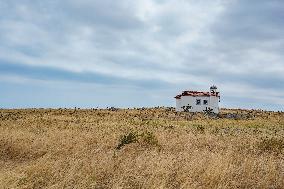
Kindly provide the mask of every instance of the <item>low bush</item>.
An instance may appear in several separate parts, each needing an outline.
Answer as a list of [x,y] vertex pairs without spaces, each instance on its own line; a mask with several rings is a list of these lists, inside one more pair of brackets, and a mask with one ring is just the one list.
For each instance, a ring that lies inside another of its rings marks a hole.
[[130,131],[132,132],[126,133],[128,134],[123,135],[120,137],[118,145],[116,147],[117,150],[119,150],[124,146],[128,144],[135,143],[137,142],[143,145],[144,146],[159,146],[158,141],[158,140],[155,135],[151,132],[147,131],[145,131],[141,133]]
[[127,144],[128,144],[132,143],[137,142],[138,138],[138,134],[133,132],[128,132],[130,133],[121,136],[119,140],[119,143],[116,148],[117,149],[119,150],[120,149]]

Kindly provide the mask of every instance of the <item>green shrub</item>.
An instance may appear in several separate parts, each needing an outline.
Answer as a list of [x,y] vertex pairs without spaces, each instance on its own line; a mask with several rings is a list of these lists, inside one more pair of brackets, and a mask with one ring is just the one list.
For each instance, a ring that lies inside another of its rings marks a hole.
[[148,131],[140,133],[134,132],[132,131],[127,134],[121,136],[119,140],[119,144],[117,145],[116,149],[119,150],[124,146],[127,144],[134,143],[138,142],[139,143],[145,146],[159,146],[158,143],[158,141],[156,137],[153,133]]
[[120,149],[127,144],[134,143],[138,141],[138,137],[137,133],[131,132],[127,134],[120,137],[119,142],[119,143],[116,148],[117,149],[119,150]]

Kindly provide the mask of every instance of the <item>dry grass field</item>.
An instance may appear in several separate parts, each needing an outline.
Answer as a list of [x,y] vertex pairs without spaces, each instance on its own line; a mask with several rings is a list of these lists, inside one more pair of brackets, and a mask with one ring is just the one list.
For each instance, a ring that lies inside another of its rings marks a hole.
[[152,109],[91,110],[57,109],[0,110],[0,188],[102,188],[242,188],[266,188],[277,189],[284,188],[284,113],[274,112],[223,109],[221,114],[232,113],[243,116],[232,118],[212,118],[199,114],[175,113],[171,108],[154,108]]

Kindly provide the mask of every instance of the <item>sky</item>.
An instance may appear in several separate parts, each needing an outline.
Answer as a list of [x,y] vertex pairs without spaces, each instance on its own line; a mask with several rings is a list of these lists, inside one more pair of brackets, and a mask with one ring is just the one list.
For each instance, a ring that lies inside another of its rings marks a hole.
[[83,108],[102,107],[138,107],[175,106],[174,96],[186,90],[208,91],[211,85],[216,85],[221,94],[220,107],[231,108],[259,109],[284,111],[284,0],[139,0],[20,0],[0,0],[0,108],[66,108],[79,107]]

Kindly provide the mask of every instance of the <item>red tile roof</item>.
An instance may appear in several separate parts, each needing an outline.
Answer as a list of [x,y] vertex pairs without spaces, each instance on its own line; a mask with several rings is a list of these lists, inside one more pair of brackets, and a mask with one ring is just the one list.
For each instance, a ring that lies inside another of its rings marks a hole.
[[183,96],[194,96],[192,97],[201,96],[214,96],[219,97],[219,92],[213,93],[207,92],[191,91],[183,91],[182,94],[180,94],[173,98],[180,99],[182,95]]

